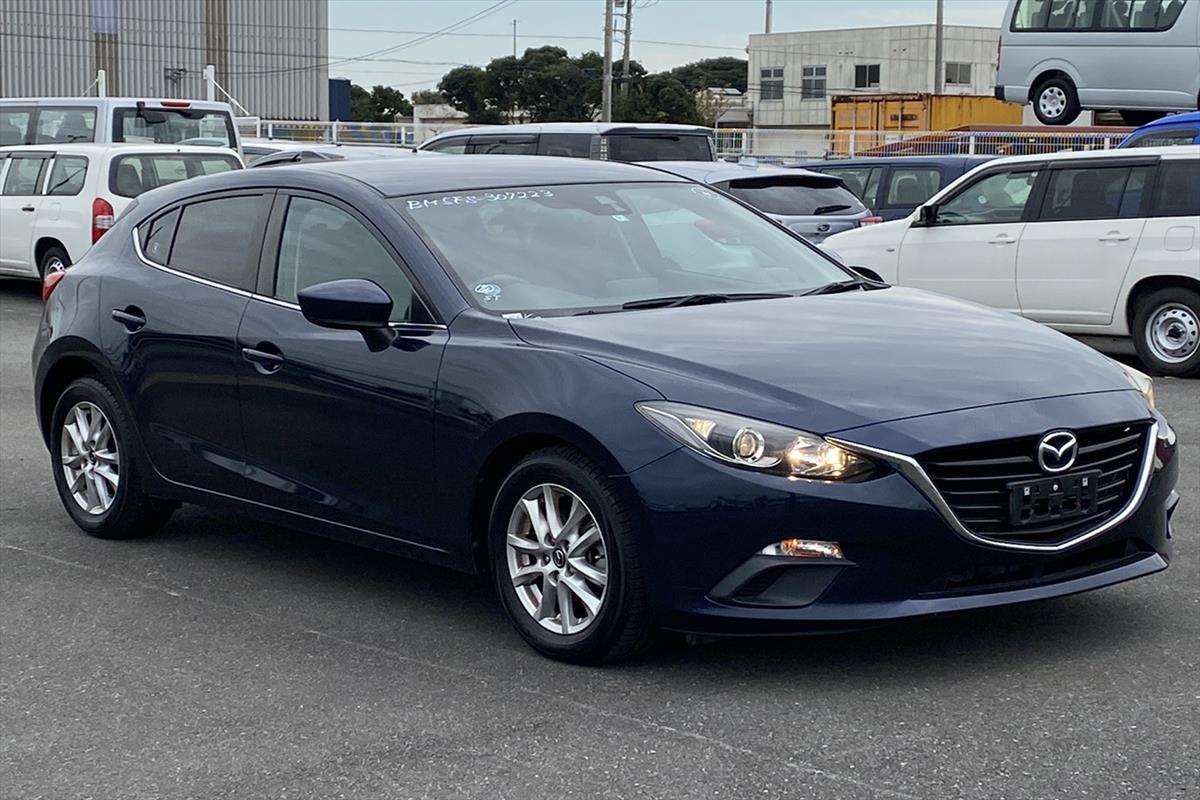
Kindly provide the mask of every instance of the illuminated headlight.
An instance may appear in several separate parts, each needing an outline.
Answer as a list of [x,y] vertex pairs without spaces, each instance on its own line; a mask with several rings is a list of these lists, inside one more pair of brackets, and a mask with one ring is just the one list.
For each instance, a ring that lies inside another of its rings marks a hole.
[[846,479],[868,472],[874,467],[872,462],[814,434],[718,411],[671,402],[647,401],[636,405],[641,414],[677,441],[701,454],[729,464],[794,477],[828,480]]
[[1155,408],[1155,398],[1152,378],[1144,373],[1134,368],[1113,359],[1109,359],[1117,366],[1121,369],[1129,381],[1144,397],[1151,408]]

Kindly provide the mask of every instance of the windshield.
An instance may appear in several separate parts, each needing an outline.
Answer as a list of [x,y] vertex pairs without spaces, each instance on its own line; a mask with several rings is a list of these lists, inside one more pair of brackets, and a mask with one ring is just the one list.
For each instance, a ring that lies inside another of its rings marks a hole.
[[783,178],[761,178],[731,181],[728,192],[768,214],[795,216],[831,215],[854,215],[864,211],[865,207],[855,195],[838,182],[830,180],[821,185],[812,185],[813,181]]
[[715,160],[708,135],[702,134],[613,133],[605,136],[607,143],[607,156],[608,160],[632,162],[675,160],[711,162]]
[[231,155],[199,153],[180,154],[146,154],[121,156],[113,159],[110,169],[110,192],[125,197],[135,197],[146,191],[193,177],[218,173],[241,168],[240,162]]
[[128,107],[114,109],[114,141],[129,142],[178,144],[190,140],[200,140],[195,144],[236,148],[232,122],[228,113],[223,111],[206,111],[195,109],[146,108],[141,117],[137,108]]
[[396,198],[391,202],[410,218],[466,290],[482,308],[500,313],[575,313],[591,309],[613,309],[630,302],[675,295],[800,292],[851,277],[847,273],[784,230],[713,190],[685,183],[641,183],[530,187]]

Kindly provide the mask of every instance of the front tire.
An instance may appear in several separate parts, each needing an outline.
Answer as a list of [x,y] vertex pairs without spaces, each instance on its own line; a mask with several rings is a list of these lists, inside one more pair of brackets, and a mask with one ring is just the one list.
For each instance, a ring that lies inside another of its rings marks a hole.
[[1044,81],[1035,88],[1032,98],[1034,112],[1039,121],[1046,125],[1058,126],[1067,125],[1075,121],[1082,111],[1075,86],[1068,78],[1054,77]]
[[1180,287],[1171,287],[1152,292],[1137,303],[1133,320],[1133,339],[1139,356],[1145,365],[1157,374],[1176,377],[1200,377],[1200,292]]
[[173,504],[149,497],[142,491],[130,423],[114,394],[102,381],[85,376],[71,383],[59,398],[52,416],[50,442],[52,472],[61,501],[74,522],[87,534],[98,538],[119,539],[144,536],[160,528],[173,513]]
[[489,552],[496,590],[508,618],[526,642],[545,656],[574,663],[593,664],[616,661],[634,655],[649,643],[652,633],[641,567],[632,528],[632,517],[614,482],[583,455],[569,448],[551,448],[532,453],[513,468],[497,492],[490,519]]

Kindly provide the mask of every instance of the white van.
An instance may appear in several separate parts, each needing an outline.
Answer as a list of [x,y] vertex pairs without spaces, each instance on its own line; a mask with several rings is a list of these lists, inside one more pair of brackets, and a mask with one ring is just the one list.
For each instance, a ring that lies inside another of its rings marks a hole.
[[1131,337],[1141,359],[1159,374],[1200,378],[1200,145],[1063,153],[996,159],[972,171],[938,193],[907,218],[842,233],[825,240],[824,245],[850,265],[869,267],[889,283],[937,292],[1004,309],[1076,336]]
[[0,148],[0,275],[39,279],[48,272],[65,268],[79,259],[112,224],[118,215],[142,192],[191,177],[242,168],[241,159],[231,150],[197,146],[82,144],[59,144]]
[[68,98],[0,98],[0,146],[57,144],[91,142],[182,144],[195,144],[228,147],[241,152],[239,135],[230,105],[222,102],[189,100],[116,97],[72,97]]
[[1031,104],[1038,119],[1046,125],[1066,125],[1077,119],[1082,109],[1118,109],[1128,125],[1142,125],[1166,111],[1193,111],[1200,108],[1200,0],[1009,0],[1000,39],[995,97],[1011,103]]

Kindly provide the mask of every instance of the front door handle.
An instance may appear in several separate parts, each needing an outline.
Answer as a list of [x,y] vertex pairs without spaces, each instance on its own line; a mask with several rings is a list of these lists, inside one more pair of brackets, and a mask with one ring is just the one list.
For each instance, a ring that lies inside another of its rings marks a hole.
[[1004,245],[1013,244],[1017,241],[1011,238],[1006,234],[999,234],[996,238],[990,239],[988,243],[995,245]]
[[20,210],[24,212],[34,212],[37,208],[33,205],[26,205],[22,206]]
[[279,371],[283,366],[285,359],[275,346],[264,342],[253,347],[243,347],[241,351],[244,359],[252,363],[258,372],[265,375],[273,374]]
[[1111,231],[1106,235],[1099,238],[1099,242],[1112,243],[1128,241],[1131,237],[1128,235],[1124,235],[1117,231]]
[[147,320],[143,312],[137,306],[128,306],[124,309],[114,309],[111,313],[112,318],[123,326],[128,332],[132,333],[138,331],[146,325]]

